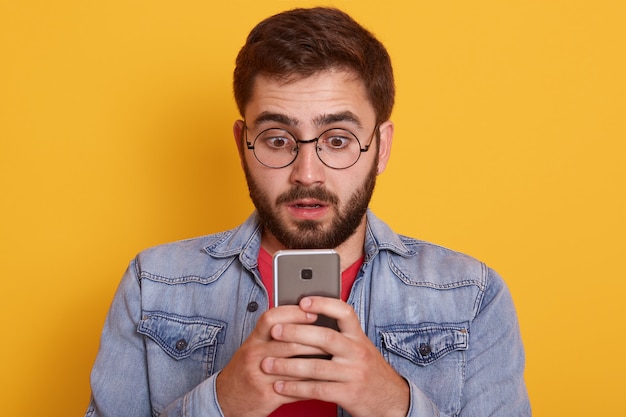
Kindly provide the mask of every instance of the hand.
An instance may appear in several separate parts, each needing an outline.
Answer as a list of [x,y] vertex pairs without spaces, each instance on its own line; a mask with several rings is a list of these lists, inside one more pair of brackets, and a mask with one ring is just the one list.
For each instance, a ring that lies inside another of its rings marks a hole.
[[406,416],[409,407],[410,397],[408,384],[384,359],[377,349],[363,332],[355,312],[349,305],[339,300],[321,297],[306,297],[300,301],[300,307],[304,313],[324,314],[338,320],[339,332],[323,327],[284,322],[274,324],[271,329],[273,340],[305,346],[316,347],[332,355],[332,360],[290,358],[286,355],[268,357],[262,361],[262,368],[266,375],[284,376],[275,379],[273,384],[275,392],[281,395],[303,399],[316,399],[337,403],[355,417],[376,416]]
[[313,323],[316,319],[316,314],[307,313],[297,306],[283,306],[271,309],[263,314],[258,321],[254,330],[242,345],[235,353],[229,363],[219,374],[216,381],[217,398],[224,415],[228,417],[234,416],[239,417],[267,416],[282,404],[298,400],[278,393],[272,388],[277,380],[294,380],[293,376],[285,375],[264,373],[261,368],[261,362],[265,357],[287,358],[296,355],[325,353],[317,348],[303,345],[296,342],[286,342],[273,339],[270,333],[272,327],[296,324],[300,325]]

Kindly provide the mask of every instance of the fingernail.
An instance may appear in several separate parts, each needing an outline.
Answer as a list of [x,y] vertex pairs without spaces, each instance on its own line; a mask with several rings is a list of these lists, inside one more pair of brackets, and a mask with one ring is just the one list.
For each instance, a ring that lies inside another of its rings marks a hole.
[[271,358],[269,357],[264,359],[262,365],[264,371],[268,373],[269,373],[272,371],[274,363],[274,358]]
[[273,327],[272,332],[272,336],[275,338],[280,338],[282,335],[283,329],[281,324],[277,324]]
[[274,388],[276,392],[281,393],[283,393],[282,392],[284,388],[284,382],[282,381],[276,381],[274,385]]
[[307,308],[311,306],[312,302],[310,298],[306,298],[306,297],[301,300],[301,306]]

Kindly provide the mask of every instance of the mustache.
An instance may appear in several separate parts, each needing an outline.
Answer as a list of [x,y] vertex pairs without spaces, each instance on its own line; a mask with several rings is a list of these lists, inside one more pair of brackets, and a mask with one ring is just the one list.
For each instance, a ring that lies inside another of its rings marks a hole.
[[338,196],[326,189],[320,186],[312,188],[299,186],[297,186],[278,196],[276,200],[276,204],[290,203],[290,202],[302,199],[315,199],[331,205],[336,205],[340,202]]

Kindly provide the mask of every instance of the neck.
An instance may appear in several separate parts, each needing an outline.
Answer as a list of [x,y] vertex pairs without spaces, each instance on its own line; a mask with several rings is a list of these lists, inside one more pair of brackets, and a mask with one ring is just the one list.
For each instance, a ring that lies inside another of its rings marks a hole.
[[[340,267],[342,272],[363,256],[364,250],[364,244],[366,225],[366,218],[365,216],[357,229],[348,239],[338,246],[334,248],[340,255]],[[289,249],[279,241],[275,236],[265,229],[263,229],[262,236],[261,245],[268,253],[272,255],[279,250]]]

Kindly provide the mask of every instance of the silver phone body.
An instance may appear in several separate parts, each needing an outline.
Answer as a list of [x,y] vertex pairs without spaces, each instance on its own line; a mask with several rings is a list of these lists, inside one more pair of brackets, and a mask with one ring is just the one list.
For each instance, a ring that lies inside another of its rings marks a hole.
[[[297,305],[303,296],[314,295],[336,298],[341,298],[341,285],[340,258],[338,253],[331,249],[307,249],[303,250],[284,250],[276,252],[273,257],[274,285],[274,306],[287,305]],[[332,328],[338,330],[336,320],[320,315],[315,324]]]

